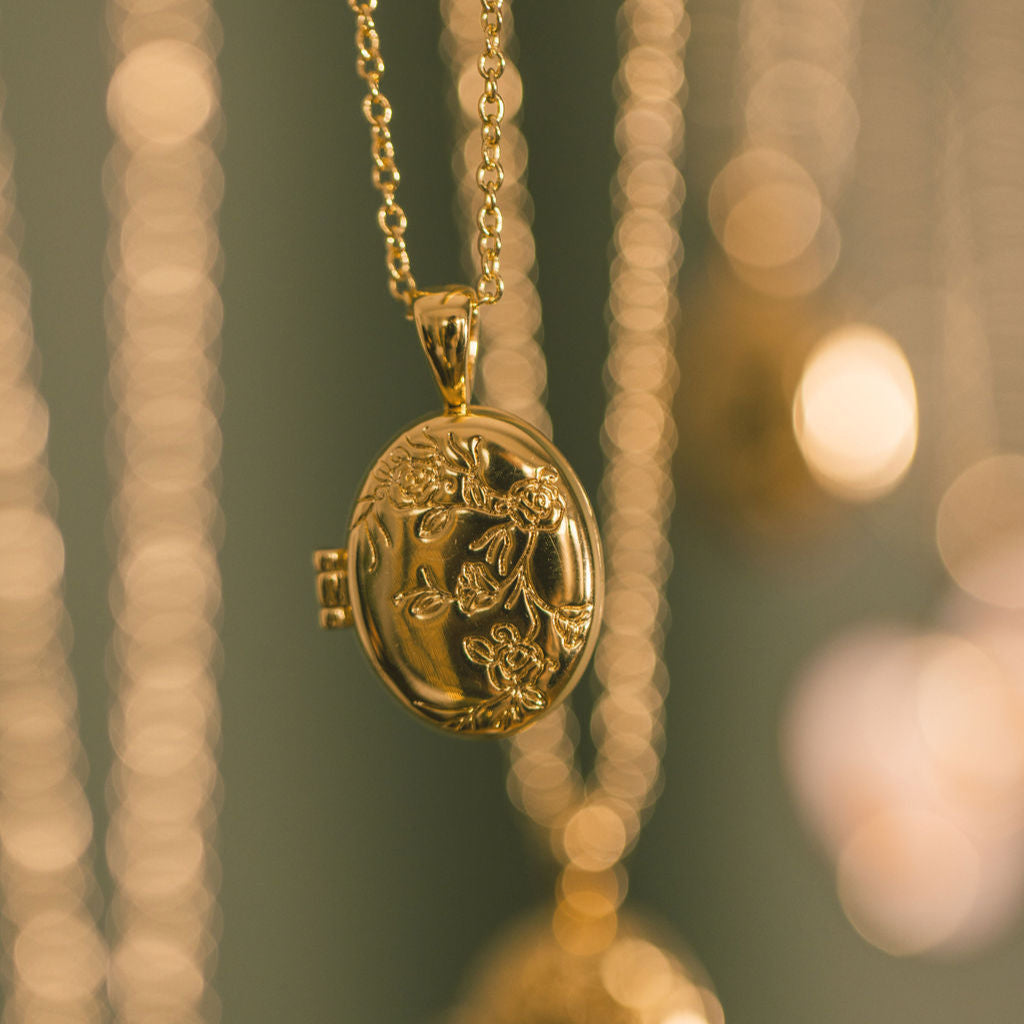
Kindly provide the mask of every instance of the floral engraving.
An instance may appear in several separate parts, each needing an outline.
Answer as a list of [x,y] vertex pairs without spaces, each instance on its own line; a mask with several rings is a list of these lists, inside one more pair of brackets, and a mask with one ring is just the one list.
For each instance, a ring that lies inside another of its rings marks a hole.
[[489,687],[494,695],[458,717],[456,728],[475,727],[485,717],[498,728],[504,728],[522,721],[526,712],[544,710],[549,700],[538,684],[543,673],[553,671],[559,666],[555,660],[546,657],[541,647],[533,639],[524,639],[515,625],[508,623],[497,623],[490,630],[490,641],[481,637],[470,637],[463,641],[463,648],[470,661],[485,666]]
[[552,467],[546,466],[539,469],[537,479],[522,479],[513,484],[503,501],[502,506],[512,523],[522,531],[554,532],[560,525],[566,510],[565,501],[557,486],[559,479],[557,471]]
[[493,520],[467,546],[450,590],[425,563],[418,566],[411,584],[393,595],[392,602],[414,621],[426,623],[452,613],[469,619],[496,610],[500,620],[461,642],[468,668],[479,665],[486,677],[487,697],[443,712],[444,725],[455,730],[503,729],[548,706],[547,687],[560,662],[547,654],[539,640],[546,623],[550,636],[568,656],[582,648],[592,623],[592,603],[553,605],[538,591],[533,574],[533,559],[540,536],[558,531],[568,512],[558,470],[546,464],[499,490],[488,481],[486,448],[480,435],[463,440],[450,433],[442,439],[424,428],[421,435],[408,436],[378,465],[367,491],[359,500],[352,528],[364,525],[370,573],[378,567],[380,547],[394,544],[378,510],[384,505],[415,518],[413,535],[426,546],[445,538],[461,513]]

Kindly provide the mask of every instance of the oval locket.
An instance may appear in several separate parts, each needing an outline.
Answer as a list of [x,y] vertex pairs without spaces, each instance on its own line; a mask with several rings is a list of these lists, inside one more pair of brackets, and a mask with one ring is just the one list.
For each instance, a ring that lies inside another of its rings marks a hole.
[[413,424],[390,443],[368,473],[353,509],[347,548],[316,552],[322,624],[330,629],[354,624],[367,655],[390,690],[410,711],[440,728],[464,734],[505,734],[525,726],[564,699],[581,677],[596,642],[603,601],[603,565],[597,524],[586,495],[568,462],[547,438],[513,415],[468,405],[476,345],[477,307],[473,290],[456,286],[443,292],[422,294],[414,303],[415,324],[446,404],[446,413]]

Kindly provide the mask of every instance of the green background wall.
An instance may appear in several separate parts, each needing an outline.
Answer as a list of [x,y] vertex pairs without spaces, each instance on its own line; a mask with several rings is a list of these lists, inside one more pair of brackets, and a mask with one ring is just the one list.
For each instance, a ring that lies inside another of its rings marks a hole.
[[[434,735],[400,712],[377,683],[351,637],[317,630],[309,556],[314,547],[342,544],[352,498],[368,463],[386,439],[437,402],[411,329],[387,295],[352,48],[353,23],[344,0],[224,0],[222,59],[227,194],[222,217],[225,272],[223,502],[226,514],[221,848],[223,933],[217,982],[227,1023],[414,1022],[434,1018],[451,1002],[475,955],[504,923],[547,900],[551,879],[507,806],[498,748]],[[970,963],[892,960],[861,942],[838,910],[826,866],[796,821],[778,766],[777,720],[796,669],[812,650],[843,623],[888,614],[918,618],[933,600],[938,571],[919,533],[914,477],[896,500],[771,551],[736,542],[708,524],[700,495],[681,480],[668,659],[672,672],[665,793],[633,859],[631,900],[662,918],[697,951],[716,983],[731,1024],[1016,1024],[1024,1014],[1021,931]],[[68,599],[76,634],[74,655],[99,828],[106,768],[104,647],[109,631],[104,444],[105,342],[102,311],[105,216],[99,181],[107,146],[103,5],[95,0],[15,0],[0,5],[0,64],[7,87],[6,126],[17,148],[16,173],[46,397],[52,409],[51,456],[68,550]],[[516,4],[556,439],[591,487],[598,479],[612,124],[616,5],[610,0],[521,0]],[[441,22],[430,0],[385,0],[379,16],[414,267],[423,284],[460,278],[453,218],[446,74],[435,49]],[[701,48],[730,14],[730,4],[694,0],[692,67],[724,76]],[[688,273],[695,282],[703,257],[700,193],[691,195]],[[690,137],[691,155],[721,128],[697,124]]]

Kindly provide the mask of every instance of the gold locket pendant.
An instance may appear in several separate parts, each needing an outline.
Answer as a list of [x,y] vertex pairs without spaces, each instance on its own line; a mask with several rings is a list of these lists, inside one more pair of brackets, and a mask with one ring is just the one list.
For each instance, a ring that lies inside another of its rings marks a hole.
[[474,290],[456,285],[442,292],[422,293],[413,304],[415,324],[445,402],[444,414],[422,420],[398,434],[368,472],[352,513],[347,547],[315,553],[322,626],[334,629],[354,624],[367,655],[392,693],[417,716],[443,729],[465,734],[500,735],[522,728],[566,697],[583,673],[596,641],[603,602],[603,563],[597,525],[587,497],[570,465],[549,440],[515,416],[469,404],[477,341],[478,305]]

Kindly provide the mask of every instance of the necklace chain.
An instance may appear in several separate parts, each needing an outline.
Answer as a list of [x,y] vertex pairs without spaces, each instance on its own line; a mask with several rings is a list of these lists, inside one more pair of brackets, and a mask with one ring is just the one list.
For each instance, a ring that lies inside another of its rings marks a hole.
[[[405,237],[408,222],[404,211],[396,200],[400,178],[390,126],[392,108],[380,85],[385,68],[373,14],[377,7],[377,0],[349,0],[349,5],[356,15],[357,72],[367,84],[367,93],[362,104],[363,113],[370,125],[372,180],[383,200],[376,216],[385,241],[390,293],[406,306],[407,315],[411,316],[413,301],[419,294],[411,268]],[[495,303],[501,298],[504,290],[500,264],[502,217],[497,198],[504,176],[501,160],[501,128],[505,105],[497,87],[507,62],[502,51],[503,0],[479,0],[485,44],[476,66],[484,84],[478,107],[481,143],[481,160],[476,177],[484,199],[476,218],[478,231],[477,248],[480,259],[480,273],[476,286],[479,303]]]

